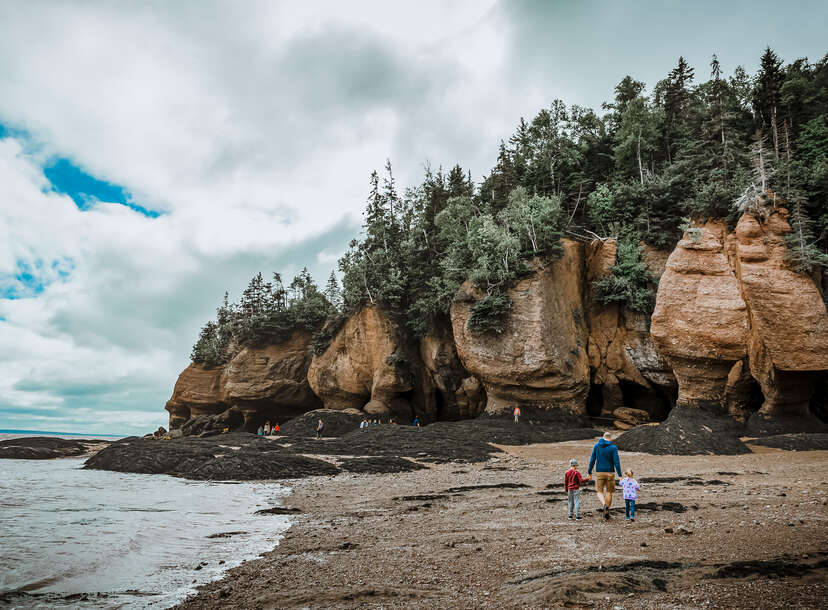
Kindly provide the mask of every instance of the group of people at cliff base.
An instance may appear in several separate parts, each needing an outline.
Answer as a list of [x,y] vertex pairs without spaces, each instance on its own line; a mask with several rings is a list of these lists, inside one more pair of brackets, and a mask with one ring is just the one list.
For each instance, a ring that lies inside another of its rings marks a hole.
[[[359,428],[364,429],[376,426],[384,424],[381,419],[370,419],[364,418],[360,424]],[[421,430],[421,424],[419,418],[415,416],[411,424]],[[392,417],[390,417],[387,423],[391,425],[396,425],[399,423]]]
[[278,423],[276,423],[271,426],[271,422],[268,420],[263,426],[259,426],[257,433],[258,436],[268,436],[275,435],[280,433],[280,427]]
[[639,484],[634,478],[632,470],[626,470],[622,476],[619,456],[617,447],[612,443],[610,433],[606,432],[600,440],[593,447],[586,477],[582,476],[578,469],[578,461],[574,458],[570,460],[570,467],[564,475],[564,486],[567,493],[569,519],[580,520],[580,488],[583,483],[592,480],[593,469],[595,470],[596,492],[602,507],[604,519],[610,520],[610,510],[615,490],[617,473],[622,490],[625,503],[626,522],[635,522],[635,503],[638,498]]

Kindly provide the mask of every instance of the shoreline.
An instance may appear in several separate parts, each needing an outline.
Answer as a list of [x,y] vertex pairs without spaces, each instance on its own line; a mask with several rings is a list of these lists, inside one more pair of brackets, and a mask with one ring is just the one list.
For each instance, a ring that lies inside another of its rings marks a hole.
[[207,584],[175,608],[256,607],[366,607],[407,608],[430,606],[469,608],[550,607],[644,608],[673,603],[686,607],[822,607],[828,594],[828,527],[828,500],[825,471],[828,451],[790,452],[770,449],[739,456],[661,456],[621,452],[622,468],[634,468],[642,486],[636,523],[624,523],[623,502],[616,494],[613,518],[607,523],[598,518],[594,491],[582,492],[582,522],[568,521],[561,482],[570,456],[587,465],[591,440],[499,448],[506,450],[485,462],[429,464],[426,470],[392,474],[343,474],[289,481],[292,493],[283,500],[285,507],[300,509],[274,550],[228,571],[222,579]]

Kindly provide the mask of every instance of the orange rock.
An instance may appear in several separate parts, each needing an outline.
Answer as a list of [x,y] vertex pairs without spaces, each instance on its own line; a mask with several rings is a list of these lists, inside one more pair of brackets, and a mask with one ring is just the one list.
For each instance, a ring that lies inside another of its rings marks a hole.
[[311,334],[306,331],[296,331],[285,341],[279,344],[260,347],[243,347],[226,365],[214,367],[192,364],[181,373],[166,408],[170,413],[170,430],[178,429],[189,419],[208,414],[217,414],[234,405],[244,414],[246,428],[253,430],[267,420],[280,421],[322,406],[307,382],[307,372],[311,359]]
[[679,385],[678,405],[722,407],[728,375],[735,362],[746,356],[748,324],[746,307],[741,295],[739,284],[730,266],[725,248],[726,229],[724,223],[711,221],[701,228],[696,236],[686,234],[669,257],[665,271],[660,280],[655,308],[652,318],[651,335],[657,349],[670,363]]
[[[583,413],[589,385],[589,367],[586,349],[588,335],[582,301],[584,272],[583,246],[565,238],[563,257],[543,267],[538,260],[533,262],[534,273],[516,283],[508,292],[513,305],[503,334],[476,334],[466,328],[472,304],[465,300],[455,300],[451,308],[451,318],[458,355],[466,370],[481,381],[487,393],[486,412],[497,413],[511,409],[515,404]],[[465,283],[459,290],[476,298],[484,296]]]
[[[425,380],[415,389],[415,374],[420,367],[418,354],[400,343],[397,330],[388,316],[376,307],[367,307],[348,319],[323,354],[314,356],[308,371],[308,380],[312,389],[328,409],[342,410],[348,408],[362,409],[370,402],[371,414],[389,414],[392,399],[411,392],[433,393],[430,380]],[[399,364],[394,364],[392,356],[398,358]]]
[[808,406],[815,372],[828,370],[828,315],[818,286],[814,278],[793,271],[785,263],[787,248],[784,237],[790,230],[785,209],[773,211],[764,219],[745,213],[740,219],[730,243],[735,269],[749,313],[749,334],[747,343],[751,374],[761,385],[765,401],[758,414],[766,419],[778,416],[809,418]]

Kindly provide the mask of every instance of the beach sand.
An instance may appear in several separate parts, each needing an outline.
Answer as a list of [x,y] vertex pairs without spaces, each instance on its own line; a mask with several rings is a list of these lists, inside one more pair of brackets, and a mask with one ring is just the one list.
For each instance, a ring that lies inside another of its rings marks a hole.
[[[607,522],[600,518],[593,486],[582,492],[582,522],[568,521],[562,478],[571,457],[579,459],[584,475],[593,441],[570,442],[512,447],[485,463],[429,465],[428,470],[388,475],[345,474],[289,482],[294,491],[285,504],[302,511],[274,551],[230,571],[224,579],[207,585],[177,608],[550,608],[567,607],[622,608],[825,608],[828,601],[828,451],[792,452],[757,447],[754,454],[735,456],[659,456],[621,452],[622,469],[632,468],[642,486],[635,523],[625,523],[620,489],[612,505],[620,510]],[[526,487],[459,488],[503,484]]]

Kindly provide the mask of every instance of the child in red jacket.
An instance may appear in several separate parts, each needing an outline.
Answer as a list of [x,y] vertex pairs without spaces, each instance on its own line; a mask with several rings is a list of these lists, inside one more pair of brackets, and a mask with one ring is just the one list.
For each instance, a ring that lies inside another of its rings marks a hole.
[[591,480],[591,474],[584,478],[578,470],[578,461],[574,458],[570,460],[570,469],[566,471],[564,478],[565,489],[567,493],[568,501],[568,518],[573,520],[573,514],[576,521],[581,519],[580,514],[580,486],[583,482]]

